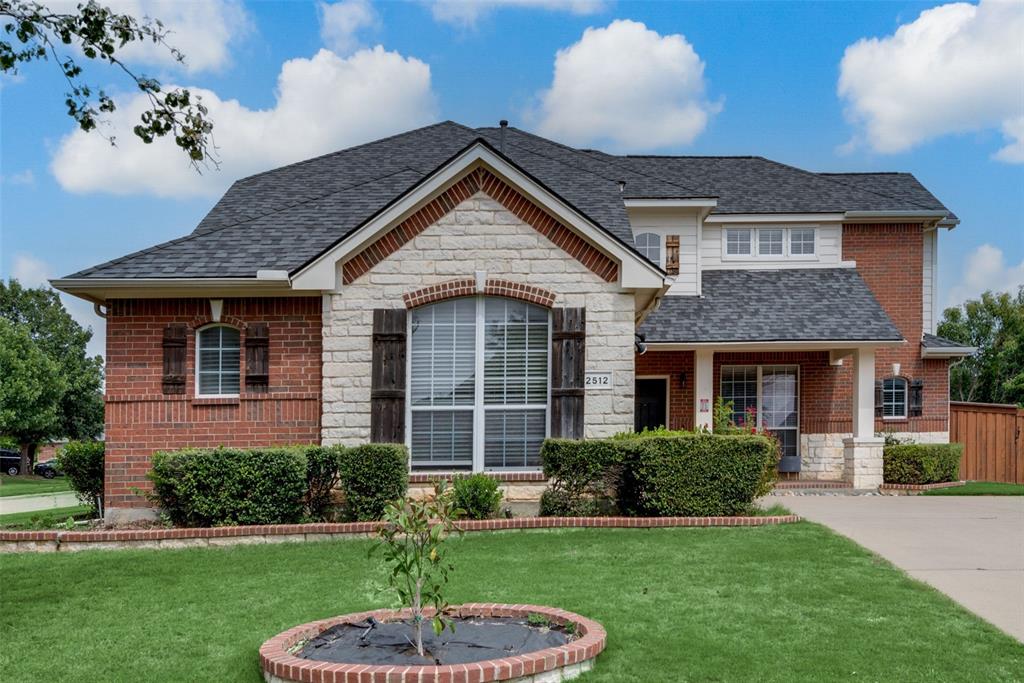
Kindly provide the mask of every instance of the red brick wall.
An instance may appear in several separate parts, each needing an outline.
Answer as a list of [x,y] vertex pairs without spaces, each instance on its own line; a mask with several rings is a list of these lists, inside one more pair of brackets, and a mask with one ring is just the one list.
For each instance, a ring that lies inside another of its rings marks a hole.
[[[865,224],[845,226],[843,234],[843,259],[856,261],[858,271],[907,341],[903,346],[877,350],[876,355],[876,378],[891,377],[893,362],[901,363],[900,375],[910,380],[923,379],[923,416],[900,420],[876,420],[876,430],[920,432],[948,431],[948,360],[922,360],[920,356],[923,319],[923,238],[920,224]],[[852,431],[852,375],[848,359],[843,366],[830,366],[828,352],[774,352],[770,353],[715,353],[713,391],[718,397],[721,365],[800,365],[800,425],[803,433],[848,433]],[[670,427],[676,429],[693,427],[693,351],[652,351],[636,358],[636,375],[670,375]],[[680,384],[679,372],[687,372],[687,387]]]
[[[658,352],[650,351],[643,355],[637,355],[635,361],[635,373],[637,377],[648,376],[669,375],[669,429],[693,429],[694,423],[694,351],[670,351]],[[681,373],[685,373],[686,378],[684,383]]]
[[[321,297],[225,299],[221,322],[239,327],[243,349],[241,396],[236,399],[196,399],[195,394],[195,330],[211,321],[208,299],[152,299],[111,301],[107,321],[106,378],[106,506],[111,507],[146,507],[146,501],[131,490],[150,488],[146,476],[152,454],[159,450],[193,447],[282,445],[320,442],[322,322]],[[162,394],[163,329],[171,323],[186,323],[189,328],[186,352],[186,393],[179,396]],[[246,324],[257,322],[269,324],[269,390],[265,393],[245,393],[244,345]]]
[[923,415],[900,421],[876,420],[876,430],[928,432],[933,431],[948,431],[948,360],[922,360],[920,342],[923,330],[923,231],[919,224],[854,224],[843,227],[843,259],[856,261],[858,270],[872,292],[908,342],[900,347],[881,349],[876,352],[876,378],[892,377],[892,363],[901,363],[900,375],[910,380],[923,379]]

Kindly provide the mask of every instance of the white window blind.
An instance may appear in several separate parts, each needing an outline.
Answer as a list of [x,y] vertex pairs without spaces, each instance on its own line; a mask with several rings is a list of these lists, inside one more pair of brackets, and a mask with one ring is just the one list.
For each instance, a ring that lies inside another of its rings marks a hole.
[[237,329],[221,325],[204,327],[197,333],[197,359],[196,363],[197,383],[197,393],[201,396],[234,396],[239,394],[240,380],[240,335]]
[[882,389],[882,398],[883,418],[905,418],[907,415],[907,383],[905,379],[896,377],[883,380]]
[[793,255],[813,255],[815,252],[815,229],[791,229],[790,234],[790,253]]
[[410,444],[413,469],[474,470],[540,467],[539,450],[547,431],[549,331],[549,314],[546,309],[517,300],[492,297],[449,300],[415,309],[410,316]]
[[729,255],[750,255],[752,247],[751,238],[751,229],[726,229],[726,253]]
[[758,229],[758,247],[759,255],[763,256],[776,255],[781,256],[783,253],[783,237],[784,231],[781,229]]
[[654,263],[660,265],[661,241],[661,236],[655,233],[642,233],[635,236],[634,241],[638,252]]

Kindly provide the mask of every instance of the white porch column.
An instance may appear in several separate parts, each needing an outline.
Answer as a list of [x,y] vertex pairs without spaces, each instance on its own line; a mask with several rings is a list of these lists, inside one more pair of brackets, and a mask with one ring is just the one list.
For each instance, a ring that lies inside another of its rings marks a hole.
[[713,428],[713,359],[714,351],[709,349],[699,349],[695,351],[694,382],[694,389],[695,429],[707,428],[710,432]]
[[883,483],[883,439],[874,436],[874,413],[875,352],[871,348],[858,348],[853,351],[852,358],[853,363],[852,412],[853,432],[852,437],[844,439],[844,472],[846,480],[852,484],[855,489],[875,489]]

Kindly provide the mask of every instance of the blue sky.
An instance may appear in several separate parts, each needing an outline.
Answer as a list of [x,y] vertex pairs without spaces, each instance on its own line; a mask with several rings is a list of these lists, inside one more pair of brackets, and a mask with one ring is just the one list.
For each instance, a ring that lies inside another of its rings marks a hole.
[[[338,3],[256,2],[165,3],[160,0],[132,0],[129,5],[163,18],[190,61],[182,69],[149,48],[130,55],[137,70],[209,93],[223,168],[196,178],[185,166],[184,157],[166,145],[143,146],[121,131],[130,121],[132,95],[118,74],[101,66],[91,68],[88,79],[120,97],[121,109],[107,128],[121,143],[112,149],[100,138],[77,133],[62,108],[63,84],[53,64],[33,65],[1,84],[0,272],[34,284],[190,232],[233,178],[434,121],[452,119],[470,125],[494,125],[500,119],[575,144],[613,150],[689,154],[753,154],[818,171],[898,170],[912,172],[963,221],[940,240],[940,305],[952,304],[988,288],[1009,288],[1024,281],[1024,45],[1024,4],[943,5],[939,3],[653,3],[589,0],[498,0],[481,4],[344,0]],[[88,305],[68,303],[81,321],[94,322]]]

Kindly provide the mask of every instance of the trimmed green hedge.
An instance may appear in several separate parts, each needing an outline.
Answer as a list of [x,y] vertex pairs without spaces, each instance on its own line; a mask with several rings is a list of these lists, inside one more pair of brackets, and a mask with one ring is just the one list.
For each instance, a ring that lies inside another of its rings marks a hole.
[[339,469],[341,457],[345,449],[340,446],[327,447],[313,446],[305,449],[305,455],[307,459],[305,505],[306,514],[310,519],[318,521],[328,521],[331,514],[333,490],[337,487],[340,479]]
[[717,516],[741,514],[748,511],[754,499],[768,492],[774,480],[777,463],[777,443],[758,435],[722,435],[692,433],[669,436],[640,436],[636,438],[581,441],[547,440],[541,450],[545,473],[553,482],[541,500],[541,514],[558,516],[591,515],[614,513],[639,516]]
[[68,479],[71,487],[82,502],[92,507],[95,514],[103,515],[104,473],[105,443],[101,441],[71,441],[57,452],[56,458],[58,466]]
[[219,449],[211,450],[190,449],[155,454],[149,476],[154,485],[153,498],[175,525],[191,527],[292,523],[302,520],[307,481],[307,459],[303,447],[293,448]]
[[895,484],[926,484],[955,481],[959,480],[959,471],[962,453],[962,443],[948,444],[904,444],[885,446],[883,453],[883,473],[885,482]]
[[467,475],[456,475],[452,480],[452,495],[455,508],[461,511],[461,516],[470,519],[488,519],[494,517],[498,512],[503,495],[497,480],[482,473]]
[[406,446],[398,444],[372,443],[342,450],[339,456],[339,485],[345,500],[344,516],[351,521],[368,521],[380,519],[387,504],[404,499],[408,489],[408,468],[409,458]]

